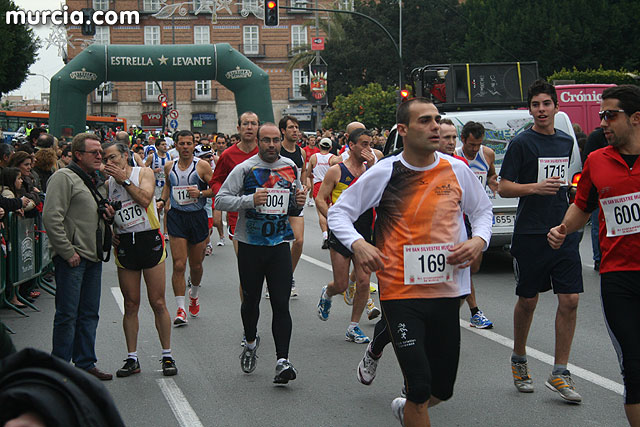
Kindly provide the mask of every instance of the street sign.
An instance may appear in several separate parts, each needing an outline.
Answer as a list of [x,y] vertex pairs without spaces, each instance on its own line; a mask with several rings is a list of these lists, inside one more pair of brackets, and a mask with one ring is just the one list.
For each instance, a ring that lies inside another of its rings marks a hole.
[[179,116],[178,110],[173,109],[169,111],[168,116],[171,119],[177,119]]
[[161,103],[167,101],[167,98],[165,94],[161,94],[159,95],[158,96],[158,101]]
[[172,129],[177,129],[178,125],[178,121],[174,119],[172,119],[169,124]]
[[312,39],[311,49],[314,51],[320,51],[324,50],[324,45],[325,39],[322,37],[316,37]]

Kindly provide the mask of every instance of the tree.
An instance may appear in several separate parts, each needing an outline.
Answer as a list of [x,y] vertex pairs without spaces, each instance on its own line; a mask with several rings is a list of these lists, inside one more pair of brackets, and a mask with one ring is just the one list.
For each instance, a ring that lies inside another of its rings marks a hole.
[[37,57],[36,53],[39,46],[39,42],[38,38],[34,36],[33,31],[25,25],[7,24],[4,18],[8,11],[17,11],[18,9],[12,0],[0,0],[0,16],[4,17],[0,25],[0,40],[2,40],[2,49],[0,49],[0,96],[20,87],[27,77],[29,67],[34,63]]
[[380,84],[376,83],[369,83],[368,85],[355,88],[352,93],[346,96],[338,95],[333,103],[333,110],[328,113],[322,123],[324,128],[343,129],[352,121],[357,121],[361,122],[368,128],[378,127],[381,128],[391,128],[395,122],[396,100],[396,87],[392,86],[384,90]]

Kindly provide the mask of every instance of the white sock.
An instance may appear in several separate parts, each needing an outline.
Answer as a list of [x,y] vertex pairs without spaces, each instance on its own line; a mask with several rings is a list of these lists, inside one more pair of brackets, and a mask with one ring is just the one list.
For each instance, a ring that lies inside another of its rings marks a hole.
[[281,358],[277,360],[277,364],[284,363],[285,361],[289,361],[287,360],[289,359]]
[[200,285],[197,286],[192,284],[191,288],[190,289],[190,297],[193,298],[197,298],[200,289]]
[[323,235],[323,239],[325,239],[325,241],[328,237],[328,233],[329,232],[325,231],[321,234]]
[[256,345],[257,343],[255,339],[252,344],[248,342],[244,345],[249,349],[252,350],[256,348]]
[[348,330],[352,330],[357,327],[358,327],[359,323],[357,322],[350,322],[349,327],[348,325]]
[[137,351],[134,351],[127,354],[127,358],[134,359],[136,362],[138,359]]
[[171,357],[172,359],[171,349],[162,349],[162,357]]
[[177,306],[182,309],[185,310],[185,296],[177,296],[175,297]]

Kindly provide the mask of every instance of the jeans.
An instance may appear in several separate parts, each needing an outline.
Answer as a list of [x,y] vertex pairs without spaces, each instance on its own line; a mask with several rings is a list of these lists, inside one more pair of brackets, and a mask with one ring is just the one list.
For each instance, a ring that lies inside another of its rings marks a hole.
[[81,258],[79,266],[73,268],[58,255],[53,258],[55,268],[56,290],[55,302],[56,310],[54,318],[53,341],[53,347],[52,354],[59,357],[68,362],[73,361],[77,367],[85,370],[93,368],[97,359],[95,353],[95,341],[98,322],[101,290],[101,279],[102,263],[89,261]]
[[599,212],[599,208],[598,208],[592,212],[591,217],[591,237],[593,256],[593,261],[601,261],[601,256],[599,242],[599,220],[598,216]]

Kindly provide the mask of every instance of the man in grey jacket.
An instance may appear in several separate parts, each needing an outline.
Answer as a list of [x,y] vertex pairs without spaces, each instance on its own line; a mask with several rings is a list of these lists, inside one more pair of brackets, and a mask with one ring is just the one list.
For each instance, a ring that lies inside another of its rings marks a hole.
[[56,197],[47,197],[43,211],[43,221],[54,255],[55,275],[57,291],[55,300],[56,308],[54,322],[52,354],[68,361],[73,361],[75,365],[102,380],[112,380],[112,375],[96,368],[95,342],[100,301],[103,241],[98,241],[98,236],[105,236],[105,221],[111,221],[116,211],[108,205],[100,218],[98,206],[92,192],[82,179],[81,174],[98,185],[96,173],[102,162],[102,151],[99,137],[94,134],[82,133],[75,136],[71,144],[73,162],[69,167],[58,170],[49,180],[48,192]]

